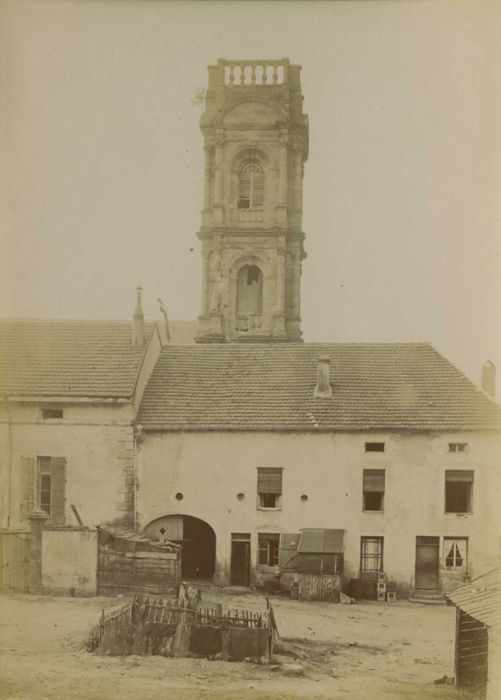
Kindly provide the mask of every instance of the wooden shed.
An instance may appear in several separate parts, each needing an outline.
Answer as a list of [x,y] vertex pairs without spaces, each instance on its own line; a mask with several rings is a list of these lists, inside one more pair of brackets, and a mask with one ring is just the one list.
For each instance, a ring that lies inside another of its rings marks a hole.
[[160,542],[135,531],[116,527],[99,527],[97,590],[98,595],[113,595],[119,593],[159,594],[164,595],[172,592],[177,589],[181,580],[181,566],[182,546],[169,541]]
[[456,607],[455,668],[455,683],[457,687],[473,688],[489,700],[499,700],[501,696],[501,566],[487,572],[450,592],[447,597]]
[[297,590],[297,597],[302,600],[326,600],[335,602],[339,601],[342,585],[343,563],[343,550],[344,530],[336,529],[306,528],[301,531],[296,551],[280,569],[285,573],[294,572],[294,583]]

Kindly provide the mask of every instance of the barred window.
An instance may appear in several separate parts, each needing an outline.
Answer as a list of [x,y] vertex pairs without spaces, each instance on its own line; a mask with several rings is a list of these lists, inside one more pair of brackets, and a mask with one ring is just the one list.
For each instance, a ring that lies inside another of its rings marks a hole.
[[375,575],[378,573],[383,571],[383,547],[384,537],[361,536],[361,564],[360,571],[361,575]]
[[245,161],[240,168],[239,177],[239,188],[238,209],[262,209],[264,202],[264,172],[259,162],[254,157]]

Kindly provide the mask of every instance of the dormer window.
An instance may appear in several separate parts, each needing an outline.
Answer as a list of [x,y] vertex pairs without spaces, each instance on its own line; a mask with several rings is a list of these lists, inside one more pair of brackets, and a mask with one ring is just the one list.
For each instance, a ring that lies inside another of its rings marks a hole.
[[264,203],[264,171],[256,158],[251,158],[244,161],[240,168],[239,175],[239,186],[238,209],[262,210]]

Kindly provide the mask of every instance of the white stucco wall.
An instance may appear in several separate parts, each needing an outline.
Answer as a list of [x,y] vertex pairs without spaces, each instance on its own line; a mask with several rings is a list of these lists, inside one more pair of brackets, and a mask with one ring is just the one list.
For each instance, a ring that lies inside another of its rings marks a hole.
[[55,530],[45,529],[42,536],[42,587],[44,592],[77,595],[95,595],[97,586],[97,573],[98,545],[97,530],[77,530],[63,529]]
[[[414,586],[416,536],[440,536],[442,560],[443,536],[469,537],[469,569],[472,576],[488,567],[499,544],[500,529],[498,499],[501,471],[501,441],[499,436],[479,433],[402,435],[346,433],[333,434],[231,433],[147,433],[137,461],[139,485],[138,497],[139,523],[144,526],[155,518],[168,514],[193,515],[208,522],[216,532],[217,581],[228,582],[232,532],[251,532],[251,564],[257,564],[257,532],[297,532],[303,527],[345,528],[345,579],[359,576],[360,536],[384,536],[384,568],[390,578],[398,581],[402,591]],[[445,469],[474,469],[473,512],[467,515],[444,514]],[[257,509],[257,467],[284,467],[282,509],[274,511]],[[364,468],[383,468],[387,471],[384,513],[362,511],[362,473]],[[385,453],[364,453],[364,441],[385,441]],[[448,454],[447,442],[468,442],[468,453]],[[175,499],[176,492],[184,493],[182,502]],[[236,500],[239,492],[246,494],[242,501]],[[309,496],[306,502],[300,500],[302,494]]]
[[0,408],[0,527],[15,527],[20,524],[19,507],[21,496],[22,457],[50,456],[66,458],[66,523],[75,525],[76,521],[70,506],[76,504],[85,525],[90,526],[121,518],[133,508],[134,468],[134,454],[132,416],[132,406],[128,402],[110,402],[101,403],[62,403],[64,414],[63,420],[42,420],[41,405],[26,403],[11,404],[10,485],[9,490],[9,447],[7,418],[4,407]]

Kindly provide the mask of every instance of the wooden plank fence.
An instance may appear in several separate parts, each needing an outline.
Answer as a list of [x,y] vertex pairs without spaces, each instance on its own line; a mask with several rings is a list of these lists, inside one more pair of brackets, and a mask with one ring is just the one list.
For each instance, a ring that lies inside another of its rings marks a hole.
[[29,587],[29,574],[30,552],[31,535],[29,531],[20,530],[18,531],[10,531],[0,532],[0,590],[6,590],[27,591]]
[[456,614],[456,640],[455,663],[455,682],[458,687],[475,687],[484,692],[487,684],[488,660],[488,632],[485,625],[458,608]]
[[[196,645],[195,640],[207,648],[217,649],[228,658],[239,659],[252,654],[271,656],[273,635],[278,634],[271,604],[267,600],[267,611],[261,612],[239,609],[223,610],[221,604],[214,607],[201,606],[198,602],[192,603],[188,599],[158,598],[134,596],[132,600],[118,608],[102,612],[99,623],[92,629],[87,645],[88,650],[115,655],[132,654],[162,654],[168,656],[204,655]],[[236,630],[242,630],[239,637]]]

